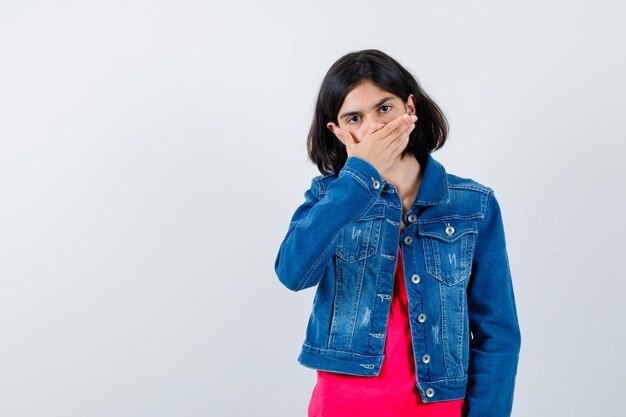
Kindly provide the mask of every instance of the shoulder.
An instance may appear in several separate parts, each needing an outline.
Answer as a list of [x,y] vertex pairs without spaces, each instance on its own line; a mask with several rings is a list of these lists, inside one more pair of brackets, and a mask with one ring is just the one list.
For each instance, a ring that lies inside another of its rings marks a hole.
[[324,195],[329,184],[339,177],[335,174],[328,174],[326,175],[318,175],[313,177],[311,181],[311,189],[318,195]]
[[463,176],[446,171],[445,175],[449,193],[450,201],[459,204],[472,206],[474,210],[481,212],[485,214],[488,207],[495,198],[494,194],[494,190],[490,185],[467,176]]
[[493,189],[488,185],[478,181],[470,177],[458,175],[450,171],[448,167],[441,162],[438,158],[433,157],[433,155],[429,153],[427,164],[433,163],[437,170],[431,169],[432,172],[439,172],[437,176],[442,175],[449,191],[452,192],[458,191],[459,192],[470,192],[479,193],[487,195],[493,192]]
[[465,177],[449,173],[446,173],[449,193],[452,201],[459,202],[465,205],[474,206],[476,210],[482,212],[483,219],[483,223],[490,223],[486,220],[495,214],[500,216],[500,204],[493,188],[489,185],[469,177]]
[[446,177],[449,189],[454,190],[472,192],[476,192],[481,193],[487,195],[493,192],[493,190],[490,186],[486,184],[469,177],[465,177],[450,173],[446,172]]

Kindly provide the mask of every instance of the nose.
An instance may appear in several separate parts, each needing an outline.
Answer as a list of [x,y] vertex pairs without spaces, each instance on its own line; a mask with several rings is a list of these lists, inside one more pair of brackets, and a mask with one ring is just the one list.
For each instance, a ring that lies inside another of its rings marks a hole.
[[384,125],[384,123],[376,118],[377,117],[370,115],[372,114],[367,114],[363,120],[364,134],[368,135],[381,129]]

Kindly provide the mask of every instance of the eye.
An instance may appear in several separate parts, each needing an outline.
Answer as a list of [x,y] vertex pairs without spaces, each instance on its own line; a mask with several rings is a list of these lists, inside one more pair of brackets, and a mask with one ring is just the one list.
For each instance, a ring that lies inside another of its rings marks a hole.
[[[384,105],[379,108],[383,113],[389,112],[392,108],[393,106],[388,105]],[[355,123],[358,122],[353,120],[356,118],[357,118],[360,116],[354,116],[347,120],[348,125],[349,124],[353,124]],[[383,110],[383,109],[387,109],[388,110]],[[354,123],[352,122],[354,121]]]

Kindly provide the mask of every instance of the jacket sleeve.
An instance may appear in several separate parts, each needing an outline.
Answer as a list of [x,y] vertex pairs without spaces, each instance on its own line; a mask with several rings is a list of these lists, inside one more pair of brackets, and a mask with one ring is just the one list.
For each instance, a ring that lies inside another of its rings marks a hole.
[[324,190],[320,175],[312,179],[310,188],[304,193],[305,200],[295,211],[292,217],[286,234],[280,246],[275,260],[274,269],[281,283],[290,290],[297,291],[316,285],[323,275],[325,267],[331,262],[337,243],[337,238],[342,228],[362,216],[377,200],[383,187],[383,182],[380,174],[374,166],[364,159],[350,155],[336,178]]
[[471,332],[468,375],[468,386],[466,400],[468,417],[510,417],[512,408],[518,361],[521,344],[521,335],[518,320],[501,211],[492,189],[486,199],[485,217],[479,226],[471,275],[467,290],[468,313]]

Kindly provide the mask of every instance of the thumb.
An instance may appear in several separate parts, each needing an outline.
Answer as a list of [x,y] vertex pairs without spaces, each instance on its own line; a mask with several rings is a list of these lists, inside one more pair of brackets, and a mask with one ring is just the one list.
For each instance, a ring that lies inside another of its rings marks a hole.
[[342,140],[346,146],[350,145],[354,145],[355,143],[354,139],[349,132],[346,132],[339,128],[337,128],[335,133],[338,138],[342,139]]

